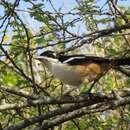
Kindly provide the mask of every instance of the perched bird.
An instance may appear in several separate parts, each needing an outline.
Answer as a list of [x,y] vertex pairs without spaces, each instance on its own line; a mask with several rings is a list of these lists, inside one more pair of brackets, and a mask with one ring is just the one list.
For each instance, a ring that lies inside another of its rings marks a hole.
[[77,55],[68,55],[58,54],[52,51],[46,51],[34,58],[42,62],[42,64],[46,66],[48,69],[53,75],[64,83],[76,87],[74,88],[80,87],[80,85],[84,83],[88,83],[97,79],[103,75],[111,68],[115,68],[122,65],[126,65],[130,64],[130,58],[112,59],[100,57],[93,56]]

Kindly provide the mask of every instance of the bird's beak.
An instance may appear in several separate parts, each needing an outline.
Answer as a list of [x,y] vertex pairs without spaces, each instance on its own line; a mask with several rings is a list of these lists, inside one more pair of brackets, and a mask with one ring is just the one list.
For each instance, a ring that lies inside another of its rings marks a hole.
[[38,60],[42,60],[44,58],[41,56],[35,56],[34,59]]
[[41,61],[48,61],[48,58],[44,56],[35,56],[34,59]]

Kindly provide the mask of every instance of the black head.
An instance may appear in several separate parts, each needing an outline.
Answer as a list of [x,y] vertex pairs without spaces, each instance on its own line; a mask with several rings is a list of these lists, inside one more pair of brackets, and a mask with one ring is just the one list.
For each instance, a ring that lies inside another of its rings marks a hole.
[[40,54],[40,56],[44,56],[52,58],[56,58],[57,56],[58,55],[54,52],[49,50],[46,51]]

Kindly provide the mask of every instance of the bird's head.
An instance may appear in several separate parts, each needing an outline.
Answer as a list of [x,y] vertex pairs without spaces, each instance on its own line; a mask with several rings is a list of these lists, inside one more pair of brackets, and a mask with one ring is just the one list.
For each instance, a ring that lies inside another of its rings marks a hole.
[[41,61],[42,62],[43,60],[43,62],[52,60],[52,61],[57,59],[57,54],[53,51],[48,50],[42,53],[38,56],[35,57],[35,59]]
[[42,57],[55,58],[57,57],[57,54],[53,51],[48,50],[40,54],[41,58]]

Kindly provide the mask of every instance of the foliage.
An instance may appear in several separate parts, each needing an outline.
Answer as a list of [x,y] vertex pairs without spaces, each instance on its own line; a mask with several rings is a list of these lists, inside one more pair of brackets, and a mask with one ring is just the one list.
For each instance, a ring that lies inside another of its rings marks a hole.
[[[126,94],[120,97],[113,92],[115,90],[121,90],[124,88],[129,88],[130,82],[129,75],[130,77],[130,70],[129,66],[120,67],[120,72],[115,70],[111,70],[101,77],[101,79],[94,84],[92,83],[86,84],[82,86],[81,91],[86,91],[90,86],[95,85],[93,92],[97,94],[100,91],[108,97],[110,94],[111,101],[107,100],[103,97],[99,95],[96,95],[101,102],[92,98],[92,102],[87,105],[82,106],[84,102],[71,102],[70,104],[62,101],[62,97],[66,101],[63,97],[64,91],[66,90],[66,86],[53,76],[35,60],[34,57],[44,50],[48,49],[65,54],[79,54],[83,53],[87,55],[92,55],[111,58],[121,58],[130,56],[130,40],[129,31],[130,27],[129,23],[130,19],[130,8],[119,4],[116,0],[101,1],[100,3],[94,0],[73,0],[73,4],[72,8],[67,4],[70,9],[68,10],[61,6],[57,7],[54,1],[48,0],[47,1],[41,0],[13,0],[15,1],[0,0],[0,12],[1,10],[0,19],[0,112],[0,129],[7,130],[15,130],[26,129],[39,130],[43,128],[47,129],[48,128],[63,130],[110,130],[130,130],[129,94]],[[77,98],[77,92],[74,92],[74,97]],[[48,114],[46,116],[42,119],[43,114]],[[113,98],[112,94],[118,96]],[[104,102],[100,99],[104,98]],[[75,108],[74,105],[78,105]],[[87,108],[86,111],[83,109]]]

